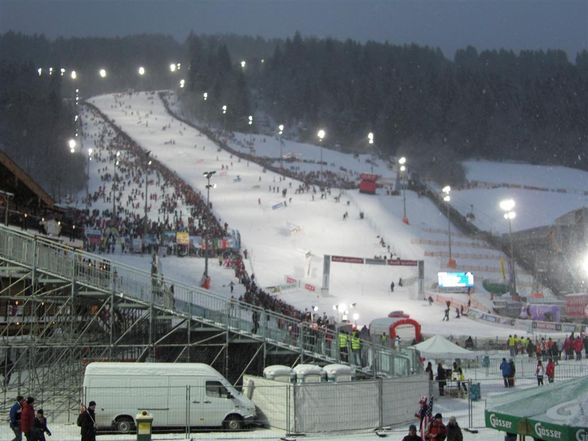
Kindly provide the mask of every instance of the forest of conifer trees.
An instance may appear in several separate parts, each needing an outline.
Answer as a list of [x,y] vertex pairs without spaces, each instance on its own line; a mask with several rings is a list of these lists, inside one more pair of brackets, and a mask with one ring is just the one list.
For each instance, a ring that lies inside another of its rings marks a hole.
[[[175,88],[194,116],[234,130],[247,130],[248,114],[267,124],[251,129],[271,133],[279,122],[286,125],[285,136],[316,143],[316,129],[321,126],[328,132],[327,146],[352,151],[368,149],[367,132],[374,132],[379,155],[410,154],[417,166],[439,168],[459,179],[460,169],[450,170],[451,165],[460,159],[478,158],[564,165],[588,170],[588,52],[582,51],[571,61],[563,50],[525,51],[460,49],[449,59],[438,49],[414,45],[305,38],[298,34],[284,41],[231,35],[203,36],[192,34],[182,43],[163,35],[143,35],[121,38],[78,38],[49,40],[44,37],[8,33],[0,36],[0,131],[3,149],[47,180],[58,167],[71,167],[70,177],[81,186],[84,177],[75,174],[84,158],[62,158],[69,151],[61,146],[72,131],[71,108],[67,107],[74,86],[61,78],[37,77],[37,67],[53,65],[79,69],[82,97],[114,91]],[[182,62],[182,73],[171,76],[168,67],[170,62]],[[95,73],[100,66],[109,67],[108,81],[100,81]],[[135,73],[138,65],[144,65],[148,74],[140,80]],[[230,110],[223,118],[219,109],[226,104]],[[185,89],[178,89],[178,78],[185,78]]]

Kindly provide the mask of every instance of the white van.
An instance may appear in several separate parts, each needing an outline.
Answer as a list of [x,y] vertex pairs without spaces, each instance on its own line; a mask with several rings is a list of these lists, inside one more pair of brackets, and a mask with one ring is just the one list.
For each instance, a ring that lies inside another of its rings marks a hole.
[[217,371],[208,365],[199,363],[157,363],[93,362],[86,367],[83,384],[84,402],[96,401],[96,423],[99,428],[112,428],[122,433],[130,433],[135,427],[134,417],[140,410],[146,410],[154,416],[153,427],[185,427],[188,420],[191,427],[213,427],[222,426],[230,430],[238,430],[246,424],[254,421],[256,414],[255,404],[240,393]]

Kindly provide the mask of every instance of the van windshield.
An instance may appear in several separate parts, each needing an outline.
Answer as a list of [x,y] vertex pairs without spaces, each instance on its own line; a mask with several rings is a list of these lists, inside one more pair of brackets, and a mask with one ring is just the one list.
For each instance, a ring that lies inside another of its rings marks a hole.
[[225,387],[223,384],[217,381],[206,381],[206,396],[209,397],[224,398],[228,398],[231,394]]

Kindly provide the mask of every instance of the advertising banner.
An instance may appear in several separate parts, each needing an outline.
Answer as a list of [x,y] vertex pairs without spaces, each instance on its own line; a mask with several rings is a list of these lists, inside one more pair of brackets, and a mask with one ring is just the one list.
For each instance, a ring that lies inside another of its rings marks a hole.
[[363,264],[365,259],[357,257],[341,256],[331,256],[331,261],[333,262],[350,263],[359,264]]
[[378,265],[386,265],[386,261],[383,259],[376,259],[366,258],[365,260],[365,264]]
[[388,265],[397,266],[415,266],[419,265],[417,260],[397,259],[388,259],[387,263]]

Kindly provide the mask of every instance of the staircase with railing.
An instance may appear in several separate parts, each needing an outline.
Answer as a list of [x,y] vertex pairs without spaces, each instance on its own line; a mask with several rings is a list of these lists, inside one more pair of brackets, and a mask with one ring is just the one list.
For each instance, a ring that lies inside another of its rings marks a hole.
[[[32,235],[13,228],[0,226],[0,259],[5,265],[27,267],[35,277],[47,277],[71,282],[74,287],[78,286],[97,298],[109,297],[191,321],[291,352],[300,356],[300,360],[315,360],[327,363],[348,362],[341,359],[336,332],[316,328],[312,324],[304,322],[233,299],[229,300],[214,292],[167,279],[162,282],[167,286],[174,285],[173,297],[152,286],[152,279],[149,273],[96,255],[75,250],[40,236]],[[369,369],[363,368],[367,373],[379,375],[398,376],[409,375],[418,369],[414,351],[396,351],[369,341],[362,341],[363,351],[367,354]],[[102,327],[106,330],[107,321],[99,318]],[[356,370],[361,370],[361,366],[353,366]]]

